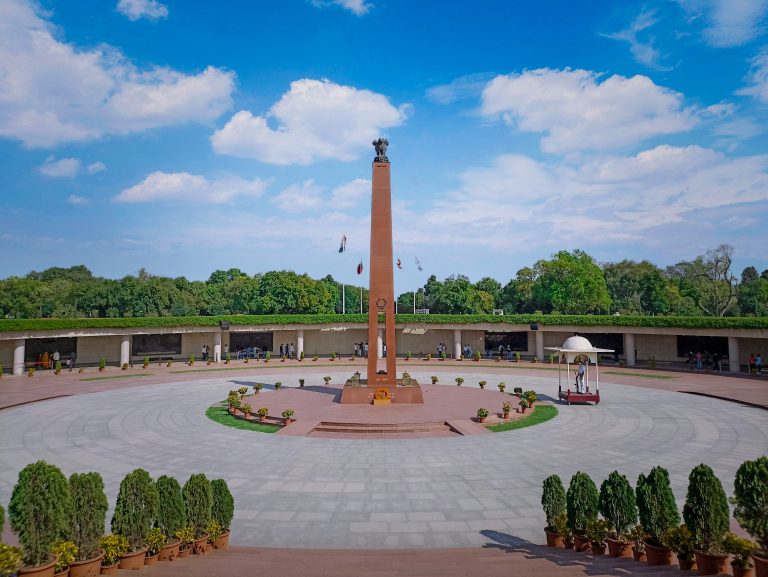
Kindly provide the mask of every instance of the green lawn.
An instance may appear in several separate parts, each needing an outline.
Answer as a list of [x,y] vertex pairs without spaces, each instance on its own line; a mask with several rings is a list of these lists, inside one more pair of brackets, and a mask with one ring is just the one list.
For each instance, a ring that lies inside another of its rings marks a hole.
[[97,381],[108,380],[123,379],[137,377],[142,377],[153,376],[149,373],[135,373],[133,374],[127,373],[125,374],[116,375],[108,376],[86,377],[79,379],[82,381]]
[[535,425],[549,420],[557,416],[558,410],[554,405],[535,405],[533,413],[520,419],[487,426],[487,429],[493,432],[503,432]]
[[206,411],[206,416],[217,423],[235,428],[267,433],[274,433],[281,428],[275,425],[250,422],[238,419],[228,413],[226,405],[210,406]]
[[656,379],[674,379],[679,378],[678,376],[649,374],[636,372],[605,371],[603,371],[603,374],[634,376],[643,378]]

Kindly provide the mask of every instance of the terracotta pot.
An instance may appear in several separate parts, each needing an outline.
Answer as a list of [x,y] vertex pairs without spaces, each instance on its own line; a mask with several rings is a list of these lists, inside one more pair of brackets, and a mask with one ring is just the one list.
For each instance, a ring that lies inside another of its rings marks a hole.
[[204,555],[206,551],[206,546],[208,538],[208,534],[204,533],[201,537],[195,540],[193,546],[192,551],[194,555]]
[[755,577],[768,577],[768,557],[762,557],[758,555],[754,555],[752,556],[755,572]]
[[128,570],[141,570],[144,565],[144,559],[146,555],[147,548],[143,547],[137,551],[131,552],[125,555],[121,556],[119,564],[119,569]]
[[158,562],[159,553],[149,556],[145,556],[144,561],[144,565],[154,565]]
[[630,558],[633,556],[631,543],[626,541],[618,540],[607,538],[606,541],[608,547],[609,555],[614,558]]
[[486,422],[486,418],[484,417],[479,417],[478,420],[479,423],[484,423]]
[[657,547],[646,543],[645,548],[646,549],[647,565],[651,566],[670,565],[672,552],[668,547]]
[[18,576],[24,575],[30,577],[53,577],[55,574],[55,566],[58,560],[58,557],[54,555],[49,555],[49,561],[45,564],[34,566],[25,566],[18,570]]
[[605,555],[606,548],[606,544],[604,543],[592,542],[591,545],[591,550],[593,555]]
[[191,546],[186,549],[179,549],[178,556],[178,558],[185,558],[189,557],[192,552],[192,548]]
[[160,551],[158,559],[160,561],[165,561],[172,562],[175,558],[179,556],[180,539],[175,538],[173,542],[163,547]]
[[116,575],[118,574],[118,570],[119,562],[109,566],[102,566],[100,570],[100,574],[105,575]]
[[503,415],[503,419],[505,420],[509,420],[510,418],[510,413],[508,412],[504,412]]
[[696,550],[695,552],[695,556],[698,569],[700,575],[718,575],[726,572],[725,571],[726,563],[729,557],[728,555],[712,555],[705,552]]
[[582,552],[590,550],[590,542],[586,537],[578,535],[574,535],[574,547],[576,551]]
[[565,549],[568,550],[572,550],[574,549],[574,545],[573,541],[566,541],[565,544]]
[[104,556],[104,551],[101,549],[97,549],[97,556],[91,559],[80,561],[75,561],[70,567],[70,577],[95,577],[100,574],[101,563]]
[[753,568],[751,567],[744,568],[735,566],[733,562],[731,562],[732,572],[734,577],[753,577]]
[[[54,573],[54,577],[69,577],[69,572],[70,574],[69,568],[66,569],[60,572],[56,572]],[[58,374],[58,373],[59,372],[55,373]]]
[[228,542],[230,531],[226,529],[219,537],[214,543],[214,548],[220,550],[228,550]]
[[678,563],[681,570],[696,570],[697,568],[695,559],[691,560],[682,559],[678,558]]
[[641,562],[645,562],[647,561],[647,557],[645,551],[641,551],[643,552],[636,550],[633,546],[632,551],[632,556],[635,561]]
[[545,532],[547,541],[547,546],[555,548],[565,548],[565,544],[563,536],[560,533],[552,532],[545,528]]

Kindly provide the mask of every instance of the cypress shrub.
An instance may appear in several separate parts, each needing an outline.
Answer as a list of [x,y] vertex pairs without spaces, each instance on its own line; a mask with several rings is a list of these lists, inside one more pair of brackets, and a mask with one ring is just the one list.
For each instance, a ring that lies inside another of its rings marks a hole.
[[188,520],[188,524],[195,530],[196,538],[201,538],[210,523],[211,519],[213,500],[211,484],[203,473],[198,474],[193,474],[185,484],[182,492],[186,508]]
[[735,477],[733,502],[735,505],[734,516],[739,523],[758,543],[760,548],[768,555],[768,456],[763,456],[753,461],[745,461],[738,469]]
[[73,508],[71,522],[72,540],[78,548],[76,560],[81,561],[95,557],[101,538],[103,537],[108,504],[101,475],[96,472],[73,474],[68,481],[72,498]]
[[650,543],[657,546],[662,546],[664,534],[672,527],[677,526],[680,522],[680,517],[671,487],[667,470],[661,467],[654,467],[647,476],[639,474],[636,490],[636,498],[640,522],[643,528],[649,536]]
[[0,527],[1,529],[4,525],[5,519],[5,509],[0,504]]
[[156,525],[169,540],[182,528],[187,525],[187,515],[180,484],[175,478],[163,475],[159,477],[156,483],[160,504],[157,518]]
[[219,523],[224,530],[229,530],[234,514],[234,499],[229,489],[225,480],[221,479],[216,479],[211,481],[212,495],[213,499],[212,518]]
[[56,541],[67,540],[69,536],[69,523],[72,511],[72,502],[68,483],[66,478],[58,468],[41,460],[22,469],[19,474],[18,481],[13,490],[9,506],[9,518],[11,527],[17,534],[24,551],[25,562],[29,565],[39,565],[47,562],[50,550]]
[[159,507],[159,498],[157,488],[147,471],[139,468],[126,475],[120,485],[114,513],[111,523],[112,532],[126,538],[129,545],[129,551],[136,551],[142,548],[145,543],[144,539],[156,520]]
[[555,519],[566,510],[566,497],[564,488],[561,480],[558,475],[554,474],[546,478],[543,482],[541,503],[545,513],[548,530],[554,531]]
[[729,528],[729,508],[726,495],[719,480],[709,466],[701,464],[693,468],[689,476],[689,483],[683,513],[684,520],[694,537],[694,543],[699,550],[711,553],[720,553],[722,542]]
[[566,497],[566,509],[568,525],[575,534],[583,535],[586,530],[587,522],[597,520],[599,495],[596,485],[587,474],[579,471],[571,478]]
[[626,477],[614,470],[601,485],[599,495],[599,509],[601,514],[610,524],[615,533],[616,539],[620,539],[627,534],[630,528],[636,524],[638,515],[635,493]]

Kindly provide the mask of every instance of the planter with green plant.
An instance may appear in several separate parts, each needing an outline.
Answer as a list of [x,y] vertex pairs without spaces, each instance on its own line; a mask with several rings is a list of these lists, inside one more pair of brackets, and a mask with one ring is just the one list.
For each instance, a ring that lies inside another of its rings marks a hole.
[[654,467],[647,476],[640,473],[635,490],[640,523],[647,535],[645,548],[648,565],[669,565],[671,561],[671,551],[663,541],[664,536],[668,529],[680,523],[680,517],[670,483],[668,471],[661,467]]
[[251,413],[252,409],[252,408],[251,404],[247,403],[241,403],[239,409],[242,414],[242,418],[247,420]]
[[537,401],[537,395],[535,391],[531,390],[523,392],[523,397],[527,399],[530,407],[533,408],[535,404]]
[[412,354],[411,351],[407,351],[405,356],[405,360],[407,361],[411,359]]
[[485,422],[489,414],[488,410],[484,408],[479,408],[476,413],[477,415],[478,422],[483,423]]
[[69,483],[71,497],[73,506],[71,521],[71,537],[78,550],[75,561],[71,563],[70,572],[70,577],[87,577],[97,574],[105,553],[99,547],[99,543],[103,535],[108,507],[108,503],[101,474],[94,472],[80,474],[76,473],[70,476]]
[[229,364],[231,360],[231,356],[229,352],[228,351],[225,355],[225,364]]
[[150,362],[148,355],[143,358],[143,368],[145,369],[149,366]]
[[501,382],[498,384],[498,388],[501,393],[504,393],[505,391],[506,386],[505,382]]
[[43,461],[38,461],[23,468],[18,475],[18,481],[13,490],[8,510],[10,525],[17,536],[22,548],[26,565],[40,570],[44,568],[51,576],[56,562],[50,551],[55,542],[68,539],[70,532],[70,521],[72,514],[72,504],[68,481],[58,468]]
[[[575,546],[578,551],[586,551],[590,545],[585,535],[588,521],[597,519],[599,503],[599,495],[597,487],[588,474],[580,471],[572,476],[566,496],[566,509],[568,524],[574,535]],[[522,403],[526,399],[520,399]]]
[[146,556],[144,560],[145,565],[152,565],[157,562],[160,552],[165,545],[166,541],[167,541],[166,536],[161,529],[154,527],[149,531],[145,537],[145,542],[147,547]]
[[518,363],[520,362],[520,352],[515,352],[515,362]]
[[481,358],[481,354],[480,351],[475,351],[474,356],[474,360],[477,362],[479,362]]
[[57,577],[67,577],[69,574],[70,567],[75,560],[78,552],[77,546],[71,541],[59,541],[52,547],[51,552],[57,559],[54,569],[54,575]]
[[302,350],[299,355],[299,361],[302,362],[305,358],[305,354],[303,350]]
[[564,548],[565,544],[562,534],[559,533],[555,527],[558,516],[565,515],[566,509],[566,496],[564,487],[559,476],[555,474],[548,476],[543,482],[541,502],[545,515],[547,524],[545,528],[545,532],[547,540],[547,545],[551,547]]
[[433,376],[430,377],[431,381],[431,382],[433,385],[438,383],[439,379],[438,377],[433,375]]
[[207,548],[213,550],[211,549],[216,549],[215,544],[221,537],[223,531],[220,523],[212,518],[211,522],[206,529],[206,532],[208,536]]
[[758,548],[753,554],[756,577],[768,577],[768,456],[762,456],[753,461],[746,461],[740,465],[735,476],[733,504],[734,504],[734,517],[739,523],[756,541]]
[[125,371],[128,370],[128,366],[129,367],[128,363],[123,363],[121,367],[121,370]]
[[195,530],[190,526],[185,526],[177,531],[175,534],[176,538],[180,540],[179,558],[184,558],[189,556],[192,552],[195,541]]
[[122,556],[128,552],[129,548],[128,540],[124,536],[115,534],[107,534],[100,541],[99,546],[104,552],[104,556],[102,560],[101,570],[101,574],[110,575],[116,575],[118,572],[118,567]]
[[176,533],[187,525],[186,507],[183,500],[181,486],[175,478],[163,475],[156,482],[160,503],[157,516],[156,525],[166,537],[166,541],[159,554],[159,561],[172,561],[179,555],[180,539],[176,537]]
[[519,398],[522,396],[523,390],[521,387],[518,386],[513,388],[513,394]]
[[479,388],[484,390],[487,383],[485,380],[480,380],[478,384],[479,384]]
[[727,556],[722,549],[723,539],[728,531],[730,514],[727,498],[720,481],[708,465],[701,464],[693,468],[689,476],[689,484],[682,516],[694,537],[696,561],[700,575],[716,575],[724,572]]
[[592,519],[587,521],[585,535],[589,542],[593,555],[605,555],[606,545],[605,540],[610,529],[610,523],[604,519],[600,518],[601,519]]
[[304,388],[305,383],[305,379],[303,378],[301,378],[298,380],[300,388]]
[[647,535],[641,524],[638,524],[629,531],[628,536],[632,544],[633,560],[641,562],[646,562],[646,556],[645,541]]
[[685,524],[672,527],[667,531],[663,539],[666,544],[675,552],[681,570],[690,570],[696,568],[694,552],[694,544],[693,535]]
[[606,540],[611,557],[632,557],[631,543],[627,538],[627,533],[637,522],[638,517],[635,493],[626,477],[614,470],[601,485],[599,493],[599,510],[604,519],[608,520],[612,532]]
[[331,379],[331,377],[329,376],[324,376],[323,379],[326,386],[330,383]]
[[0,543],[0,576],[9,577],[16,575],[18,570],[24,565],[23,557],[23,553],[20,548],[5,544]]
[[752,565],[750,559],[754,550],[756,549],[757,545],[748,539],[742,538],[730,532],[724,536],[722,547],[725,552],[730,554],[734,557],[731,562],[732,572],[734,577],[749,577],[752,573],[751,569]]
[[156,521],[159,505],[159,496],[157,488],[149,473],[143,469],[138,468],[126,475],[121,482],[111,524],[112,533],[124,536],[128,540],[129,548],[127,553],[120,558],[120,569],[134,569],[143,567],[146,550],[145,538]]
[[283,384],[279,381],[274,383],[274,388],[276,391],[281,389],[282,385]]
[[507,401],[504,401],[502,405],[502,415],[504,420],[509,420],[510,418],[511,407],[511,403]]
[[263,388],[263,384],[261,383],[255,383],[253,386],[254,394],[259,394],[259,393]]
[[189,355],[189,358],[188,362],[189,366],[193,366],[195,361],[195,356],[193,353]]
[[519,412],[522,414],[526,414],[528,411],[529,413],[530,405],[529,401],[525,398],[521,398],[518,404],[519,404],[520,407]]
[[106,366],[106,359],[103,357],[102,356],[99,360],[99,371],[102,372],[105,370]]
[[246,387],[240,387],[237,391],[241,398],[241,401],[243,397],[247,395],[248,391],[248,388]]
[[[574,547],[574,543],[572,530],[568,527],[566,511],[564,510],[556,516],[554,520],[553,530],[555,534],[561,536],[565,549],[572,550]],[[555,546],[558,546],[556,542]]]
[[268,415],[269,411],[267,407],[260,407],[256,412],[258,419],[261,421],[265,420]]
[[291,423],[295,421],[296,420],[292,418],[295,413],[296,412],[292,409],[285,409],[281,414],[281,415],[284,419],[286,425]]
[[59,361],[56,361],[55,366],[55,373],[56,375],[60,375],[61,373],[62,367],[60,359]]
[[213,498],[212,515],[213,520],[217,521],[221,527],[222,531],[220,535],[214,542],[214,548],[225,550],[228,548],[228,540],[230,533],[230,528],[234,513],[234,500],[226,482],[224,479],[216,479],[211,481],[212,494]]
[[191,476],[184,486],[182,491],[187,513],[188,522],[195,532],[194,554],[204,554],[208,536],[205,531],[211,520],[213,501],[213,497],[211,484],[204,474],[198,473]]
[[458,378],[455,378],[455,383],[456,381],[457,386],[462,386],[463,382],[464,382],[464,378],[460,377],[456,377]]

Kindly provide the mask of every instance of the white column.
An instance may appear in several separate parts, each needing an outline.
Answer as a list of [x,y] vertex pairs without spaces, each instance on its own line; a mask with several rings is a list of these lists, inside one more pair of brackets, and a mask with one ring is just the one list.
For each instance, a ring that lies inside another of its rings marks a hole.
[[295,351],[297,359],[300,359],[302,352],[304,352],[304,330],[297,330],[296,333],[296,351]]
[[740,371],[740,359],[739,344],[738,337],[728,337],[728,345],[729,367],[729,371],[737,373]]
[[384,333],[384,329],[379,328],[377,332],[377,344],[376,342],[377,350],[377,358],[382,360],[383,356],[383,351]]
[[624,350],[626,361],[627,366],[631,367],[636,365],[635,350],[635,341],[634,334],[630,333],[624,333]]
[[121,368],[124,364],[130,364],[130,347],[131,337],[126,335],[122,338],[120,350],[120,364]]
[[462,354],[462,331],[459,329],[454,329],[454,358],[459,358]]
[[214,332],[214,336],[213,361],[216,363],[220,363],[222,359],[222,335],[221,331]]
[[13,370],[13,375],[23,375],[25,367],[24,363],[25,353],[25,339],[18,339],[14,341]]
[[536,352],[536,356],[540,362],[544,362],[544,340],[543,331],[539,330],[535,332]]

